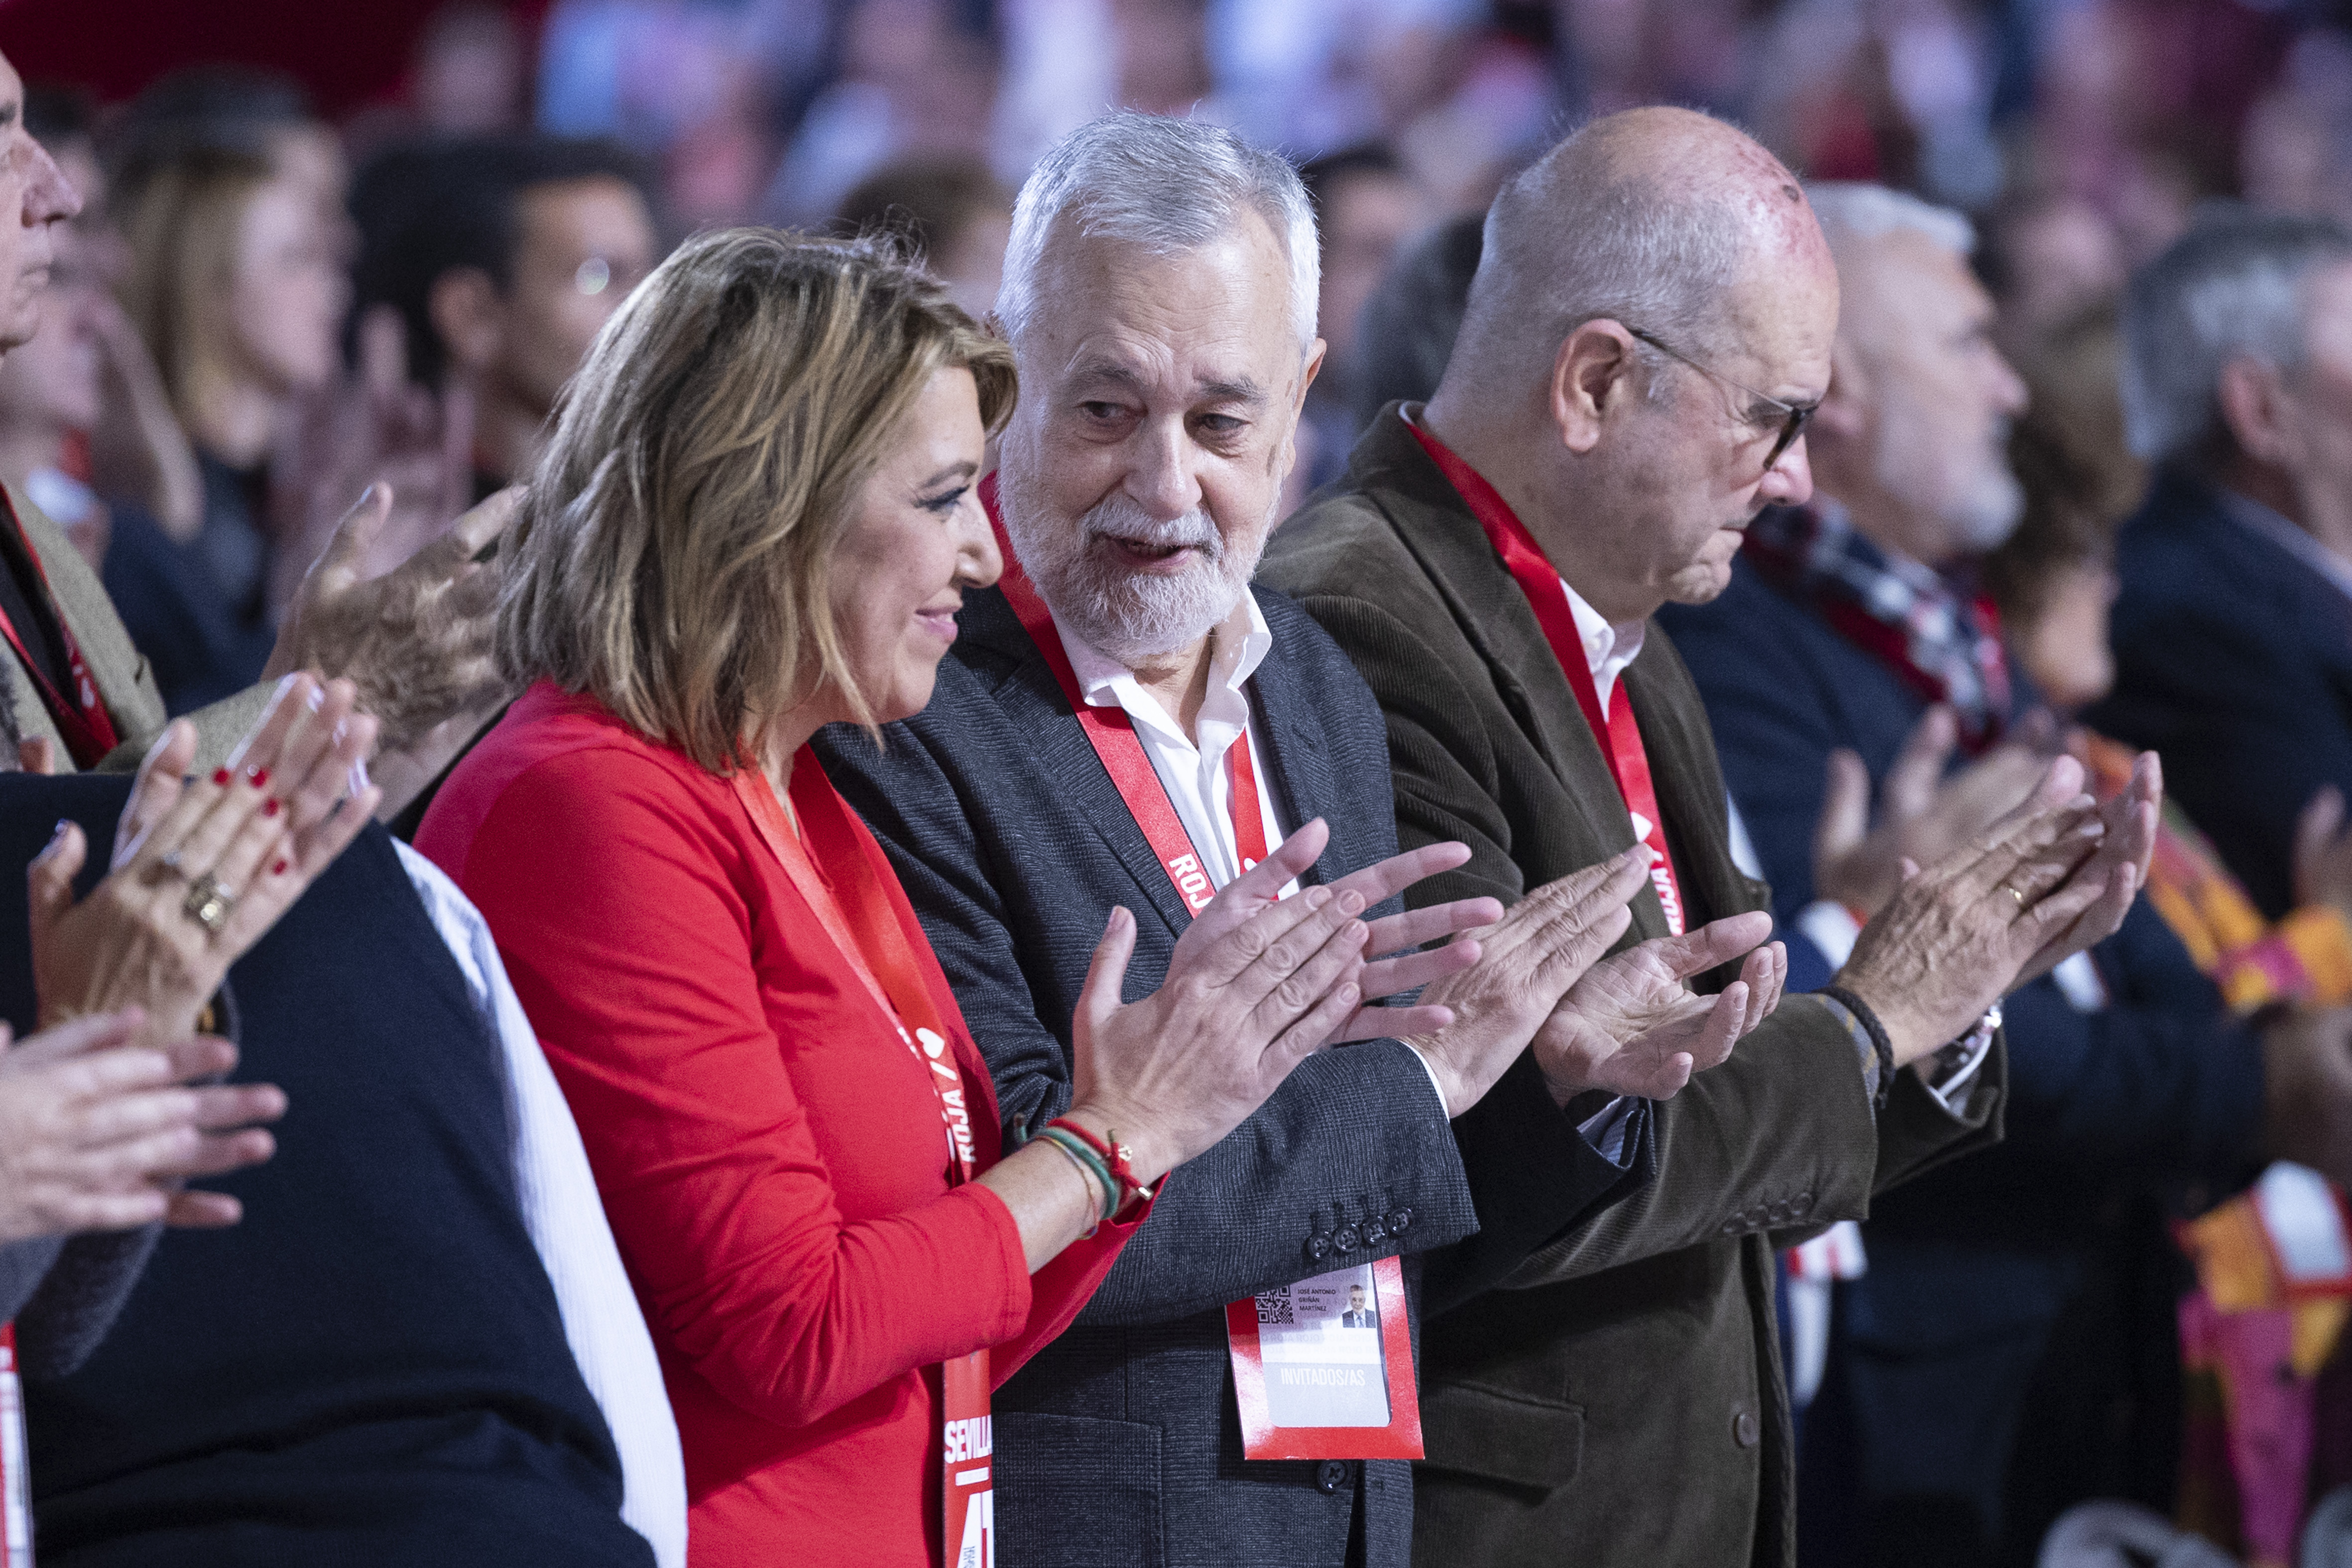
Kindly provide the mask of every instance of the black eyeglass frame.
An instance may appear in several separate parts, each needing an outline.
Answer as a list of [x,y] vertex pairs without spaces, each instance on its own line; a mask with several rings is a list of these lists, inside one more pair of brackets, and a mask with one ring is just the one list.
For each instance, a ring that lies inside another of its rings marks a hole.
[[1719,382],[1780,412],[1786,418],[1763,465],[1763,471],[1769,474],[1801,435],[1819,404],[1793,405],[1748,386],[1704,364],[1642,329],[1628,325],[1624,328],[1632,337],[1707,377]]

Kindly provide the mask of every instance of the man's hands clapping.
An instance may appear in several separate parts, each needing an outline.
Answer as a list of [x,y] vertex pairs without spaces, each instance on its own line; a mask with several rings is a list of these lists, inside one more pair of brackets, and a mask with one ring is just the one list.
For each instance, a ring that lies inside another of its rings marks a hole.
[[[1694,1072],[1721,1064],[1737,1043],[1776,1010],[1787,977],[1787,956],[1782,943],[1764,944],[1773,926],[1769,914],[1755,912],[1715,921],[1694,931],[1642,944],[1600,961],[1574,984],[1533,1040],[1534,1055],[1556,1102],[1564,1106],[1577,1094],[1593,1090],[1652,1099],[1669,1098],[1687,1083]],[[1741,977],[1714,997],[1700,997],[1688,989],[1687,980],[1744,955]]]

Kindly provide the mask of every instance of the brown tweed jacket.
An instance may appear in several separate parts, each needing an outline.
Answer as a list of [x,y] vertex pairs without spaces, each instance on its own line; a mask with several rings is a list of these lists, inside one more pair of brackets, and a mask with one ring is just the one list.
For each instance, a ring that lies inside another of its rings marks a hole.
[[[133,770],[166,721],[165,708],[146,660],[132,644],[100,581],[63,533],[13,485],[6,494],[48,579],[60,616],[77,641],[115,726],[121,744],[98,764],[100,771]],[[187,716],[198,729],[198,768],[217,767],[257,719],[274,686],[267,682]],[[60,769],[72,770],[73,762],[26,671],[12,651],[0,661],[0,701],[9,702],[24,737],[51,739]]]
[[[1657,1109],[1658,1179],[1591,1222],[1557,1237],[1498,1288],[1433,1321],[1423,1334],[1426,1462],[1416,1469],[1415,1561],[1423,1563],[1599,1568],[1786,1568],[1794,1562],[1794,1477],[1790,1419],[1773,1310],[1774,1249],[1841,1218],[1864,1217],[1871,1195],[1946,1157],[1997,1140],[2006,1064],[2000,1043],[1956,1116],[1903,1073],[1885,1113],[1873,1119],[1853,1037],[1824,1004],[1794,996],[1725,1062]],[[1475,851],[1470,863],[1408,895],[1427,902],[1486,894],[1505,901],[1632,845],[1632,824],[1592,735],[1528,605],[1466,507],[1391,406],[1356,447],[1349,472],[1277,531],[1260,579],[1295,597],[1347,650],[1387,716],[1402,844],[1460,839]],[[1766,888],[1738,873],[1728,852],[1727,797],[1702,703],[1671,643],[1654,625],[1624,678],[1647,751],[1691,924],[1769,905]],[[1643,888],[1626,945],[1666,934],[1662,906]]]

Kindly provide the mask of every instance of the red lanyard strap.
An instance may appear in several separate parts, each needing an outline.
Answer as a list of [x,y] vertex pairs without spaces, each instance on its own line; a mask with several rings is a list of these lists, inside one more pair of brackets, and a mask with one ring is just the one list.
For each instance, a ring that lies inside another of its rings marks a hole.
[[1639,838],[1651,851],[1651,877],[1671,932],[1685,930],[1685,915],[1646,752],[1622,678],[1615,681],[1604,713],[1564,582],[1501,494],[1456,454],[1414,423],[1408,427],[1470,507],[1490,542],[1528,602],[1598,743]]
[[[1095,706],[1086,702],[1051,612],[1020,565],[1000,517],[994,474],[982,482],[982,494],[1004,563],[998,587],[1053,673],[1087,738],[1189,913],[1197,915],[1216,892],[1204,863],[1124,709]],[[1263,862],[1268,852],[1266,830],[1246,732],[1227,747],[1226,759],[1235,843],[1241,871]]]
[[786,814],[765,774],[754,768],[738,769],[733,783],[756,828],[836,947],[913,1052],[938,1102],[958,1181],[970,1181],[976,1171],[970,1107],[958,1060],[913,951],[846,808],[811,751],[804,747],[795,758],[789,792],[807,842]]
[[58,608],[44,566],[5,492],[0,492],[0,507],[6,509],[6,521],[31,568],[40,593],[54,619],[73,688],[70,693],[60,693],[5,612],[0,610],[0,630],[33,683],[78,768],[88,769],[116,747],[120,739],[77,642]]

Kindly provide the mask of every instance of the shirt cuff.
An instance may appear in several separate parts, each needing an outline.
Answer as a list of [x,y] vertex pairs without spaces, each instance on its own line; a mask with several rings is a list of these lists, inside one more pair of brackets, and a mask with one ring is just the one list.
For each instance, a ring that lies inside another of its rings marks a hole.
[[1452,1114],[1447,1105],[1444,1092],[1437,1079],[1433,1069],[1422,1051],[1408,1041],[1401,1041],[1423,1069],[1437,1100],[1441,1116],[1450,1121]]
[[1795,920],[1796,928],[1813,942],[1826,957],[1832,971],[1842,968],[1847,962],[1860,933],[1861,924],[1843,904],[1829,900],[1818,900],[1806,906]]
[[1998,1003],[1969,1034],[1934,1053],[1927,1081],[1928,1092],[1948,1113],[1958,1115],[1958,1103],[1984,1062],[1994,1035],[2003,1021]]
[[1580,1124],[1579,1133],[1609,1163],[1622,1169],[1628,1165],[1627,1145],[1629,1133],[1636,1125],[1635,1112],[1641,1103],[1631,1097],[1622,1095],[1613,1099],[1599,1112]]

